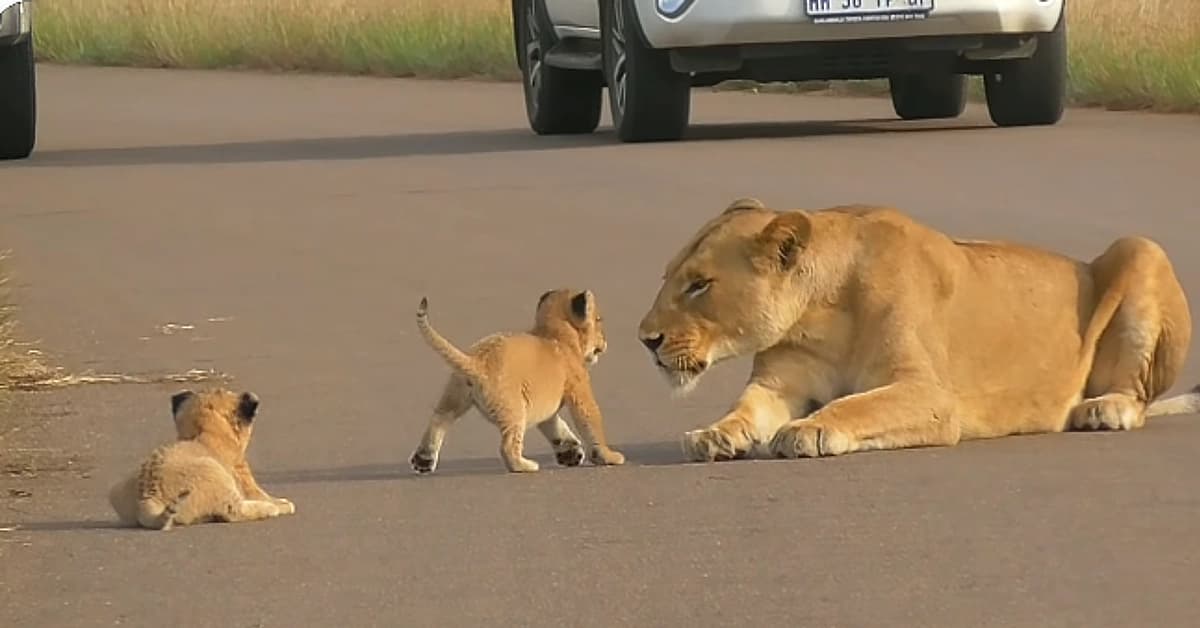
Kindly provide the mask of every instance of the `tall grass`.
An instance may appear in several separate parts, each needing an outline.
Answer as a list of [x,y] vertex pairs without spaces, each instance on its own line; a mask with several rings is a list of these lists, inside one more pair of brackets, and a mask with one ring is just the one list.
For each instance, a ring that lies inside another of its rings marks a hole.
[[[40,58],[57,62],[164,67],[218,68],[231,67],[450,78],[464,77],[517,78],[510,24],[510,0],[37,0],[37,45]],[[1071,91],[1073,102],[1100,106],[1200,112],[1200,0],[1069,0]]]
[[64,63],[201,68],[244,68],[452,78],[469,77],[516,78],[510,20],[510,0],[36,0],[35,35],[39,58]]
[[1200,0],[1140,0],[1136,2],[1117,0],[1068,0],[1070,53],[1071,93],[1073,100],[1081,104],[1101,105],[1113,108],[1152,108],[1164,111],[1185,111],[1200,112]]

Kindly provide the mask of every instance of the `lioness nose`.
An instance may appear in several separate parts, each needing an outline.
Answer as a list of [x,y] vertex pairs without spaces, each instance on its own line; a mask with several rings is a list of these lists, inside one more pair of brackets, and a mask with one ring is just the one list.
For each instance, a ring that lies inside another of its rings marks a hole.
[[643,336],[640,341],[645,345],[650,352],[655,353],[662,344],[665,337],[661,334],[656,334],[649,336]]

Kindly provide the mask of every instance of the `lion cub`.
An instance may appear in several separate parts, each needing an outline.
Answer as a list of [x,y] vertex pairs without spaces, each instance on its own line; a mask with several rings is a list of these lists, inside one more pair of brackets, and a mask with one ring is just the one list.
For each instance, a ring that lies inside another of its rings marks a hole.
[[142,463],[139,469],[109,490],[110,503],[123,524],[167,531],[174,526],[214,521],[235,522],[258,520],[295,513],[295,506],[287,499],[270,497],[257,483],[245,458],[259,404],[259,398],[252,392],[237,393],[221,388],[198,391],[184,390],[171,396],[171,407],[178,440],[157,447]]
[[588,369],[608,347],[593,292],[559,289],[548,291],[538,299],[533,327],[524,333],[500,332],[481,338],[465,354],[429,326],[427,299],[422,298],[417,313],[417,324],[425,340],[453,369],[420,443],[409,460],[417,473],[429,473],[435,470],[444,437],[451,424],[473,407],[499,428],[501,439],[500,454],[510,472],[537,472],[539,465],[523,456],[524,435],[530,423],[536,425],[554,449],[559,465],[578,466],[585,456],[581,442],[559,414],[564,405],[569,410],[574,423],[589,443],[592,464],[621,465],[626,458],[607,445],[601,413],[593,394]]

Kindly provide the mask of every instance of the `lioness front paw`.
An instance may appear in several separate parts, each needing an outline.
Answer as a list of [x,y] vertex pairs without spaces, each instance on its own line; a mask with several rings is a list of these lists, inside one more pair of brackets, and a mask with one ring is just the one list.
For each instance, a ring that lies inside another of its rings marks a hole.
[[773,437],[769,448],[774,457],[783,458],[834,456],[848,453],[852,448],[852,441],[843,431],[806,419],[793,421],[780,428]]
[[425,450],[419,449],[411,455],[409,462],[414,471],[420,474],[426,474],[431,473],[436,469],[437,463],[437,455]]
[[682,440],[684,455],[690,460],[700,462],[722,461],[745,458],[750,452],[754,443],[743,435],[735,435],[720,427],[709,428],[690,431],[685,433]]
[[593,465],[622,465],[625,461],[625,456],[619,452],[610,448],[602,448],[596,447],[591,451],[590,459]]
[[1104,430],[1108,431],[1131,430],[1140,427],[1144,422],[1143,410],[1136,401],[1127,396],[1119,394],[1111,394],[1083,401],[1074,407],[1070,414],[1071,429],[1085,431]]
[[281,515],[290,515],[296,513],[296,507],[293,502],[285,498],[273,498],[272,501],[278,508]]

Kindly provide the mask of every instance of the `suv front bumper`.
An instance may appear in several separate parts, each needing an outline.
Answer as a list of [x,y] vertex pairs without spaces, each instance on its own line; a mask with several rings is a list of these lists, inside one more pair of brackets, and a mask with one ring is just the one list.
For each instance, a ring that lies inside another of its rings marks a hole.
[[1058,22],[1065,0],[934,0],[933,8],[925,19],[885,22],[815,24],[808,18],[805,9],[808,0],[694,0],[682,14],[674,18],[666,18],[658,9],[659,0],[633,0],[644,37],[653,48],[670,48],[775,43],[812,42],[966,35],[1021,34],[1052,31]]

